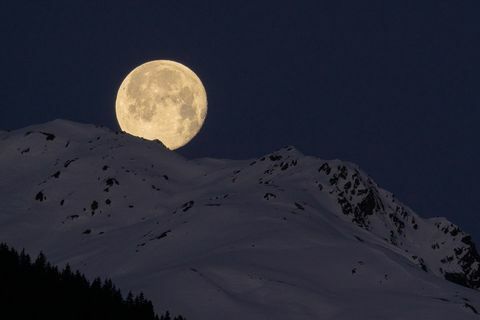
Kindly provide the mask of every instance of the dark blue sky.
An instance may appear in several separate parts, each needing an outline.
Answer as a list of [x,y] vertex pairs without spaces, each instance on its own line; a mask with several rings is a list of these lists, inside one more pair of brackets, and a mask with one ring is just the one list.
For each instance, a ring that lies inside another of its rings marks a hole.
[[126,74],[140,63],[156,59],[171,59],[185,64],[195,71],[203,81],[208,93],[209,109],[205,126],[196,138],[178,152],[189,157],[205,157],[247,158],[259,156],[287,144],[294,145],[304,153],[324,158],[338,158],[357,163],[377,181],[423,216],[446,216],[480,239],[479,164],[480,108],[480,1],[177,1],[4,1],[0,6],[0,70],[0,129],[13,129],[58,118],[105,125],[118,130],[114,112],[115,93]]

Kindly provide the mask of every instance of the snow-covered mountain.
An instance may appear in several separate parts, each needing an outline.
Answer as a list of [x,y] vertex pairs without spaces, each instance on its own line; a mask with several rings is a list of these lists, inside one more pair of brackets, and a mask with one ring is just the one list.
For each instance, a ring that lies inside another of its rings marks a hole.
[[10,132],[0,131],[0,240],[34,254],[42,250],[52,262],[62,265],[68,263],[91,276],[111,277],[123,290],[143,291],[159,310],[169,309],[191,319],[478,319],[480,310],[480,258],[470,237],[458,227],[443,218],[423,219],[381,187],[355,165],[338,160],[324,160],[303,155],[293,147],[287,147],[253,160],[186,159],[167,149],[160,143],[147,141],[100,127],[58,120]]

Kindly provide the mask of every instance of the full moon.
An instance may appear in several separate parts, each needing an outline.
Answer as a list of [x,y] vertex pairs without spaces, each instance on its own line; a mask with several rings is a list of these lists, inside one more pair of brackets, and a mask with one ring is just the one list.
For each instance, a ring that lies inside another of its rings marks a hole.
[[167,148],[173,150],[179,148],[187,144],[200,130],[204,122],[207,111],[207,98],[205,89],[199,77],[191,70],[182,64],[168,60],[156,60],[142,64],[130,72],[123,81],[118,91],[116,102],[116,116],[121,129],[129,134],[151,140],[159,139]]

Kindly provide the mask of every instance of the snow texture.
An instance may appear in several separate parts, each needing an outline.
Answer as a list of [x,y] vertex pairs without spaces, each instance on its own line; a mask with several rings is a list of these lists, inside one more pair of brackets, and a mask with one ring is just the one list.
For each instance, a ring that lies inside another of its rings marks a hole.
[[43,251],[52,262],[62,265],[68,263],[90,276],[110,277],[124,290],[143,291],[159,310],[168,309],[192,319],[299,319],[478,319],[480,310],[480,258],[470,237],[457,226],[443,218],[423,219],[377,184],[354,164],[338,160],[324,160],[304,155],[291,146],[253,160],[186,159],[167,149],[159,142],[146,141],[104,128],[61,120],[55,121],[10,132],[0,131],[0,240],[32,254]]

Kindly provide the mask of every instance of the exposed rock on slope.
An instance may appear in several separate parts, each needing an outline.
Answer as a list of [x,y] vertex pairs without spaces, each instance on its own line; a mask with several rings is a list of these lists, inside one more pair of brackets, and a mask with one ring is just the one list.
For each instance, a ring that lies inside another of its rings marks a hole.
[[400,319],[477,318],[480,302],[477,290],[480,286],[480,258],[470,237],[444,218],[423,219],[388,192],[382,189],[366,174],[353,164],[336,160],[327,161],[303,155],[293,147],[287,147],[253,160],[241,161],[209,159],[188,160],[166,149],[161,143],[146,141],[97,127],[58,120],[52,122],[11,132],[0,132],[0,240],[33,251],[43,250],[56,263],[69,263],[87,274],[111,277],[126,290],[142,290],[154,301],[192,319],[218,318],[241,319],[334,319],[390,318],[394,314]]

